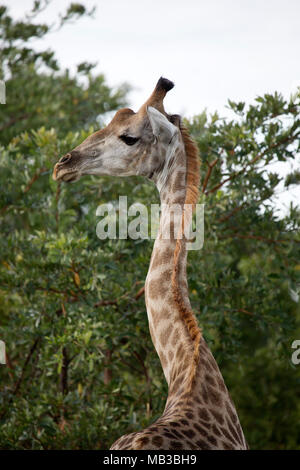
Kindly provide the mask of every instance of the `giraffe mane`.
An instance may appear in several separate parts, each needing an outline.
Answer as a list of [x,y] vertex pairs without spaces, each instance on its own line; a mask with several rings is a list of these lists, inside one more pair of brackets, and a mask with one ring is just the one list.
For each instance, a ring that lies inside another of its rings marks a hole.
[[198,200],[199,194],[200,172],[200,166],[199,151],[196,143],[190,136],[186,127],[181,124],[180,126],[181,134],[183,138],[185,150],[187,158],[187,174],[186,185],[187,183],[186,191],[185,204],[192,204],[194,208]]
[[[192,309],[185,304],[180,288],[178,280],[178,272],[180,255],[182,248],[183,235],[187,217],[185,217],[185,210],[183,209],[181,225],[177,239],[173,257],[172,290],[174,300],[178,307],[181,319],[183,320],[194,346],[192,362],[190,368],[186,392],[190,391],[193,385],[199,360],[199,345],[202,334]],[[190,136],[185,126],[180,123],[181,134],[183,139],[186,156],[187,167],[186,182],[186,192],[184,204],[191,204],[194,211],[199,195],[200,169],[200,163],[198,147],[194,141]]]

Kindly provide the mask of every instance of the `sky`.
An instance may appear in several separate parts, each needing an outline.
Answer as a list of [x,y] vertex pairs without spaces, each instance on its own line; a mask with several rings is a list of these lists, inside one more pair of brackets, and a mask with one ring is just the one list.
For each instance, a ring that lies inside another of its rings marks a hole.
[[[47,39],[36,41],[32,44],[38,48],[48,47],[54,50],[61,66],[75,72],[77,64],[85,61],[98,63],[95,72],[104,73],[110,86],[116,86],[127,81],[133,88],[129,96],[130,106],[136,111],[150,94],[160,76],[164,76],[175,82],[175,87],[165,98],[165,107],[168,112],[190,117],[206,109],[212,113],[217,110],[220,116],[228,116],[227,100],[253,102],[257,96],[277,90],[287,97],[300,86],[300,0],[107,0],[80,0],[83,4],[89,7],[96,5],[97,9],[93,19],[85,18],[66,26],[60,31],[50,34]],[[54,0],[39,18],[48,22],[54,22],[58,14],[64,12],[72,0]],[[2,4],[8,5],[13,16],[21,18],[32,6],[34,0],[1,0]]]

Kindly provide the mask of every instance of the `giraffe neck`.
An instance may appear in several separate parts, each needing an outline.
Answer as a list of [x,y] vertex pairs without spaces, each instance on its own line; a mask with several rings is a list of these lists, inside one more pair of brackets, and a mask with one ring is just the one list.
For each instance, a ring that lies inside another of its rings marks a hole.
[[[162,186],[159,177],[157,184],[160,191],[161,205],[161,215],[159,231],[155,242],[145,286],[145,296],[151,337],[161,362],[165,377],[169,386],[169,391],[176,388],[179,395],[185,391],[190,378],[195,348],[195,341],[184,318],[183,311],[190,309],[186,271],[186,240],[184,235],[180,241],[180,249],[178,253],[177,233],[181,226],[182,216],[186,199],[187,161],[184,145],[181,141],[168,162],[169,172]],[[175,382],[180,375],[180,384]]]
[[[210,446],[218,447],[217,438],[224,435],[229,443],[222,444],[229,449],[234,440],[236,448],[247,448],[247,446],[234,404],[231,399],[218,366],[201,333],[191,309],[188,293],[186,269],[187,253],[185,236],[179,242],[174,235],[173,228],[174,220],[169,215],[173,204],[182,208],[191,198],[191,169],[186,151],[186,137],[183,144],[176,149],[173,161],[169,162],[170,171],[166,182],[160,189],[162,212],[159,231],[154,246],[145,286],[145,296],[151,337],[160,359],[169,388],[168,397],[162,420],[177,419],[182,413],[189,418],[193,417],[201,423],[197,428],[202,440],[203,426],[212,426],[212,431],[215,435],[210,436]],[[191,222],[183,211],[185,226]],[[170,230],[170,237],[163,239],[168,226]],[[194,435],[196,431],[192,430],[189,435]],[[199,415],[195,418],[195,409]],[[204,448],[208,448],[204,442]]]
[[[197,150],[184,128],[181,128],[183,141],[166,160],[169,172],[166,167],[155,178],[160,193],[162,210],[159,232],[155,242],[145,286],[145,296],[151,336],[160,359],[169,388],[167,401],[163,415],[144,431],[120,438],[111,449],[177,449],[247,449],[247,444],[236,411],[216,362],[198,327],[189,302],[186,272],[186,239],[176,240],[177,230],[173,231],[175,219],[171,217],[173,205],[182,210],[185,204],[195,203],[197,196],[198,177]],[[182,226],[190,224],[189,216],[183,211]],[[131,439],[131,448],[127,445]]]

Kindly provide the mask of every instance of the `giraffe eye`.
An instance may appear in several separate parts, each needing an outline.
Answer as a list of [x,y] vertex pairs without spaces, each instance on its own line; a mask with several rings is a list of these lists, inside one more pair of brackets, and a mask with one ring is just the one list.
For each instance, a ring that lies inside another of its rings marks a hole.
[[124,135],[119,136],[120,139],[126,144],[130,146],[134,145],[139,139],[139,137],[132,137],[124,134]]

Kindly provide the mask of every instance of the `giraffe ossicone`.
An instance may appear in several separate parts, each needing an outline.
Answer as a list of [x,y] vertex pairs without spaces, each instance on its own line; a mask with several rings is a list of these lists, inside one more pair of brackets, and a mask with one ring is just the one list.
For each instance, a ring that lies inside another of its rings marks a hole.
[[[121,176],[142,175],[155,183],[159,191],[162,208],[159,230],[154,245],[145,285],[145,298],[151,338],[159,357],[168,385],[168,395],[162,416],[147,428],[121,437],[112,445],[111,449],[134,450],[174,450],[235,449],[244,450],[248,448],[235,407],[231,399],[218,366],[202,335],[189,300],[186,270],[187,250],[186,227],[190,226],[192,219],[192,211],[185,211],[184,207],[188,204],[195,208],[198,198],[199,174],[200,161],[197,147],[182,124],[179,115],[170,115],[165,112],[163,101],[166,94],[174,85],[171,81],[161,77],[150,97],[136,113],[128,108],[119,110],[107,127],[94,133],[60,160],[54,167],[53,178],[67,182],[74,181],[87,174]],[[170,210],[176,203],[182,210],[177,237],[174,233],[174,220]],[[168,240],[162,236],[167,227],[170,234]]]

